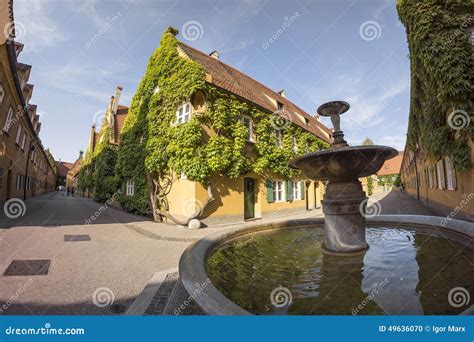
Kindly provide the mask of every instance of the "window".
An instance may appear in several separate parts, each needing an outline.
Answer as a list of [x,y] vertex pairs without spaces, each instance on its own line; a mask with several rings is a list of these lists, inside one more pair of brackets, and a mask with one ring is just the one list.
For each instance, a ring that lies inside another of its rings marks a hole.
[[447,157],[444,159],[446,171],[447,189],[450,190],[455,190],[457,185],[456,182],[456,174],[452,161],[448,158]]
[[293,145],[293,149],[296,154],[298,151],[298,145],[296,137],[293,136],[292,139]]
[[13,123],[13,117],[14,113],[12,108],[10,108],[8,112],[4,127],[3,126],[3,131],[8,132],[9,132],[10,129]]
[[22,176],[21,174],[17,174],[16,177],[16,189],[18,190],[22,189],[22,185],[23,179],[22,181]]
[[191,113],[191,104],[189,103],[185,103],[179,107],[176,113],[177,121],[175,122],[180,123],[185,123],[189,121]]
[[284,198],[285,192],[284,190],[285,186],[285,182],[283,181],[273,181],[273,195],[274,201],[278,202],[282,202],[285,201],[285,196]]
[[157,94],[158,93],[160,89],[159,85],[158,84],[154,90],[154,94]]
[[302,182],[294,182],[292,183],[293,189],[293,199],[296,200],[300,200],[301,198],[301,192]]
[[253,122],[251,118],[247,116],[242,117],[242,121],[244,125],[247,129],[248,134],[247,137],[247,141],[251,142],[255,142],[254,141]]
[[283,145],[283,135],[281,130],[275,130],[275,140],[276,138],[275,142],[277,146],[282,147]]
[[26,133],[24,133],[22,138],[21,145],[20,145],[22,150],[26,149],[25,148],[26,140],[27,135],[26,137]]
[[428,179],[429,187],[432,188],[433,188],[434,184],[433,179],[433,171],[431,165],[428,169]]
[[0,84],[0,104],[2,104],[5,96],[5,92],[3,87],[4,86]]
[[126,185],[126,195],[129,196],[133,196],[134,194],[134,180],[130,179],[128,179]]
[[445,178],[443,161],[441,160],[436,163],[436,167],[437,181],[438,189],[444,189],[445,187]]
[[277,109],[278,111],[282,111],[284,107],[282,103],[278,102],[277,103]]
[[18,125],[18,128],[16,137],[15,141],[17,145],[20,145],[21,137],[22,129],[22,125],[20,125],[22,124]]

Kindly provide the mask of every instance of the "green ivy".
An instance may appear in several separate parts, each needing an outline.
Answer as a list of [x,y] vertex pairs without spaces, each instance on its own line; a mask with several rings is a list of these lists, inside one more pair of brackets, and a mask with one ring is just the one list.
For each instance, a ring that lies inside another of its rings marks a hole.
[[411,71],[411,101],[407,145],[409,149],[414,150],[419,143],[431,159],[436,160],[445,156],[451,157],[457,169],[462,170],[469,168],[471,152],[468,143],[469,137],[473,137],[473,123],[458,133],[447,124],[445,115],[454,111],[464,111],[468,116],[473,114],[473,101],[474,57],[472,45],[469,40],[469,30],[473,25],[474,2],[470,0],[398,0],[397,7],[400,18],[406,28],[410,53]]
[[[252,171],[263,176],[271,175],[289,178],[302,176],[288,167],[289,161],[297,155],[293,147],[293,139],[296,139],[299,153],[329,148],[329,144],[293,124],[288,124],[284,134],[284,148],[279,148],[275,143],[273,116],[225,91],[217,88],[205,82],[205,72],[201,65],[178,54],[178,43],[174,35],[174,29],[169,29],[163,34],[160,45],[150,58],[146,72],[133,99],[122,131],[115,169],[116,176],[122,183],[127,179],[133,179],[135,183],[135,196],[121,195],[119,199],[123,206],[132,211],[144,211],[148,202],[148,196],[153,190],[152,179],[159,181],[172,174],[186,174],[188,179],[206,185],[214,174],[235,178]],[[186,124],[175,124],[177,108],[199,91],[205,94],[205,110],[194,114]],[[241,121],[242,115],[247,115],[253,118],[257,139],[254,146],[247,142],[247,129]]]

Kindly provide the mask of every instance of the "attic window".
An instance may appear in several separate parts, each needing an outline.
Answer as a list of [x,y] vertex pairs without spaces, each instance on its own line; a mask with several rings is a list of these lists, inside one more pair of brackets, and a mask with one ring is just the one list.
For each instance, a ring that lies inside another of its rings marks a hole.
[[308,125],[309,123],[309,119],[308,118],[304,118],[305,124]]
[[285,106],[281,103],[277,101],[277,110],[282,111],[284,107]]

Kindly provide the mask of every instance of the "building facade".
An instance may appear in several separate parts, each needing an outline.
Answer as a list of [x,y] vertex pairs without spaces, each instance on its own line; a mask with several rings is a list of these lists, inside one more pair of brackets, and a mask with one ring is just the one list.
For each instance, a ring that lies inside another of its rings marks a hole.
[[[165,220],[177,223],[188,222],[190,217],[197,217],[206,224],[225,223],[299,213],[319,207],[324,191],[324,184],[306,179],[299,173],[288,168],[288,162],[298,155],[328,147],[332,139],[331,131],[318,120],[288,100],[284,91],[275,91],[221,61],[217,52],[206,54],[177,40],[172,29],[163,34],[162,44],[151,58],[147,72],[134,98],[120,134],[115,175],[120,181],[121,194],[118,199],[124,208],[131,211],[150,213],[150,203],[155,199]],[[94,146],[107,129],[91,132],[89,150],[94,150]],[[166,173],[147,171],[165,164]],[[107,135],[116,133],[108,119],[103,124],[109,128]],[[181,87],[184,95],[170,89]]]
[[23,44],[14,41],[14,27],[12,1],[2,1],[0,5],[0,27],[5,28],[0,36],[0,203],[12,198],[20,198],[24,199],[54,190],[56,177],[56,169],[53,163],[49,152],[45,150],[39,137],[41,126],[36,106],[30,103],[34,86],[28,83],[32,66],[16,61],[23,48]]
[[401,181],[408,193],[432,207],[448,219],[452,218],[474,220],[474,164],[473,141],[474,135],[473,116],[474,42],[474,5],[473,1],[459,2],[452,2],[424,0],[398,0],[397,7],[400,18],[406,29],[410,54],[411,82],[411,100],[407,140],[401,168]]

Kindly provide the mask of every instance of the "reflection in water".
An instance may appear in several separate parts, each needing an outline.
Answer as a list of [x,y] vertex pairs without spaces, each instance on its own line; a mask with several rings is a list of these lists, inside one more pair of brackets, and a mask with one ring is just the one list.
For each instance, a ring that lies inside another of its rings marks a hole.
[[[323,239],[323,231],[319,228],[302,228],[274,231],[250,235],[233,240],[218,248],[208,260],[208,272],[213,283],[224,295],[245,309],[257,314],[317,315],[322,314],[426,314],[459,313],[466,308],[452,308],[447,302],[447,293],[453,286],[463,286],[472,293],[474,289],[469,281],[473,271],[474,257],[473,250],[458,242],[418,231],[401,229],[367,228],[367,238],[370,248],[366,253],[352,256],[335,256],[322,253],[320,246]],[[277,309],[271,302],[270,293],[279,286],[290,289],[292,297],[291,305]],[[444,270],[447,264],[450,270]]]

